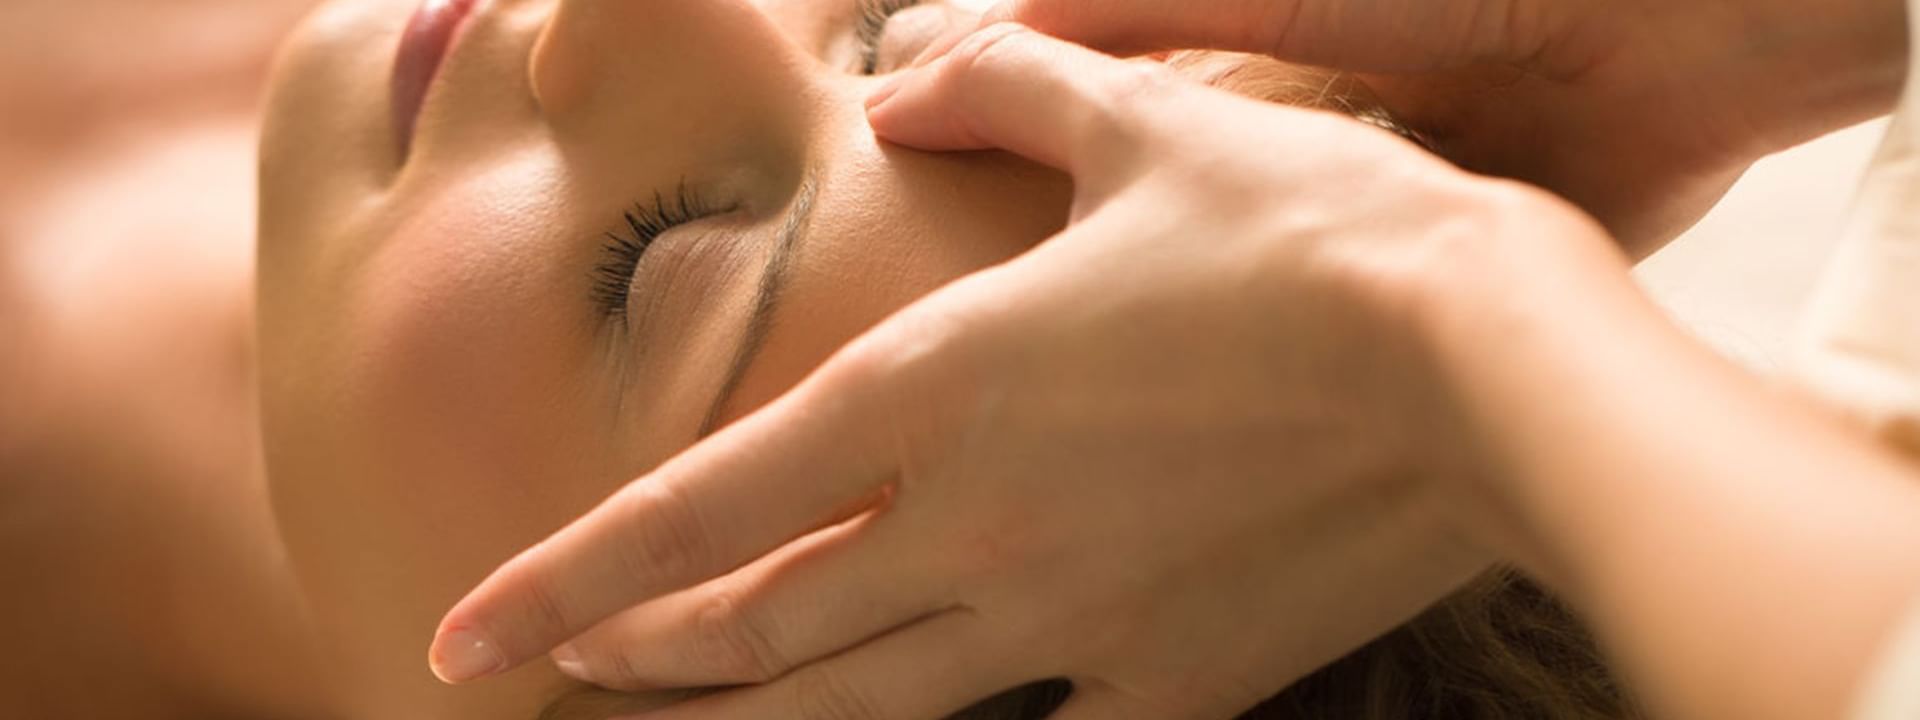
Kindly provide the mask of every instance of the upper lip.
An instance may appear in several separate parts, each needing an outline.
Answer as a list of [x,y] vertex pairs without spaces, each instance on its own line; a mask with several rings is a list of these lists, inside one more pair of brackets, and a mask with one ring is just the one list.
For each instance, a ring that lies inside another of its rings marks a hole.
[[477,0],[424,0],[409,22],[398,47],[391,84],[391,112],[400,153],[404,158],[412,143],[415,127],[429,91],[460,29],[471,14]]

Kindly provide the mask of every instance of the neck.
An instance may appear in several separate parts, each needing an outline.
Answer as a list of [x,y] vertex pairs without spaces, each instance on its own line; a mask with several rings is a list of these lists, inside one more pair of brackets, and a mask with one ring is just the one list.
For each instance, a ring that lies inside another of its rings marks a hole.
[[[259,462],[248,375],[197,361],[149,365],[134,384],[154,397],[136,399],[84,369],[49,370],[43,362],[31,384],[55,388],[43,396],[20,398],[41,410],[29,451],[9,456],[0,476],[5,512],[0,519],[0,578],[13,577],[0,601],[9,656],[27,661],[0,665],[0,715],[11,717],[138,717],[156,720],[311,717],[316,702],[305,616],[274,527]],[[158,335],[203,341],[189,328],[173,327]],[[113,376],[133,368],[110,362],[100,373]],[[100,359],[68,356],[74,366],[97,365]]]

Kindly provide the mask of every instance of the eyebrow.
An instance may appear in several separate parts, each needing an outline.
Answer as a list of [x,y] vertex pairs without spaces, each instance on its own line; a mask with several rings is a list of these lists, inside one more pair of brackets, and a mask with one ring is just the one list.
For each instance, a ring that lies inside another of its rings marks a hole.
[[737,347],[722,385],[700,426],[697,438],[703,439],[717,431],[726,405],[738,389],[746,370],[758,357],[773,326],[773,319],[783,298],[796,252],[804,243],[812,225],[817,185],[810,174],[802,183],[788,213],[764,268],[753,301],[753,307],[742,341]]

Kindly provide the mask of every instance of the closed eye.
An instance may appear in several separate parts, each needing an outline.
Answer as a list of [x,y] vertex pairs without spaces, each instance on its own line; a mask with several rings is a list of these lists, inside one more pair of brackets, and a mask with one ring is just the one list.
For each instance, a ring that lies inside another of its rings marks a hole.
[[717,208],[709,204],[682,181],[671,196],[656,192],[651,200],[638,203],[622,214],[622,226],[605,234],[601,260],[592,273],[591,298],[605,317],[626,320],[636,271],[649,248],[664,235],[679,226],[729,212],[732,208]]

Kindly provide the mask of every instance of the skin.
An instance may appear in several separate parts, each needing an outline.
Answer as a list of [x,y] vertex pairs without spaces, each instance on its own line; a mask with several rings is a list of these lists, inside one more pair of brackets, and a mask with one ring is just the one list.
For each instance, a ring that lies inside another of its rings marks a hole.
[[0,661],[0,714],[12,717],[297,718],[311,691],[299,602],[274,534],[259,457],[252,370],[252,198],[260,96],[273,47],[307,7],[301,0],[248,3],[25,0],[0,6],[0,90],[9,107],[0,119],[0,307],[0,557],[0,635],[8,638],[9,658]]
[[[777,395],[847,339],[929,289],[1023,251],[1062,224],[1070,193],[1061,176],[999,155],[933,156],[878,144],[859,106],[872,81],[851,75],[845,5],[810,1],[749,6],[725,2],[670,20],[605,3],[505,3],[502,15],[473,26],[409,159],[397,159],[386,124],[387,67],[411,3],[346,1],[322,8],[289,43],[275,76],[262,173],[257,324],[251,231],[231,200],[252,194],[253,94],[270,40],[238,33],[227,65],[184,65],[182,84],[146,118],[161,141],[73,184],[73,198],[112,194],[121,212],[106,218],[92,203],[8,197],[61,212],[24,213],[27,236],[86,260],[62,283],[9,284],[8,319],[26,321],[32,344],[6,344],[10,403],[1,404],[8,505],[44,521],[8,523],[0,570],[35,581],[4,598],[20,663],[4,666],[5,710],[33,716],[522,718],[579,686],[542,667],[461,691],[438,685],[417,663],[439,609],[520,545],[550,531],[696,437],[708,421],[781,218],[808,177],[815,214],[807,240],[793,252],[773,328],[713,419],[722,424]],[[602,238],[634,202],[705,171],[718,171],[745,210],[663,238],[650,255],[631,330],[599,316],[587,297]],[[944,11],[903,13],[883,41],[882,64],[900,64],[943,29],[966,25]],[[80,144],[72,117],[6,117],[63,137],[23,132],[12,157]],[[610,698],[579,694],[559,707],[585,713],[659,705],[678,695]],[[276,39],[302,7],[261,3],[248,19]],[[634,58],[628,48],[670,26],[686,41]],[[187,40],[156,42],[142,69],[167,66]],[[40,21],[60,6],[82,19],[98,7],[76,4],[19,7]],[[36,268],[56,255],[8,252],[8,267]]]
[[[897,308],[963,274],[1013,257],[1061,225],[1069,191],[1060,176],[993,154],[935,156],[882,147],[866,126],[861,101],[873,81],[853,73],[850,2],[650,3],[534,0],[483,4],[444,64],[406,158],[388,141],[387,68],[412,1],[350,0],[327,5],[290,40],[277,72],[263,152],[259,295],[263,428],[275,514],[322,644],[320,681],[340,717],[526,718],[574,684],[544,665],[459,690],[437,683],[418,661],[442,609],[495,565],[698,438],[713,418],[723,424],[785,391],[833,350]],[[592,300],[591,277],[624,210],[685,183],[730,212],[665,234],[640,263],[625,319],[605,316]],[[777,235],[803,196],[813,208],[803,236],[786,254],[778,305],[754,359],[728,384]],[[912,43],[882,58],[897,63],[919,49]]]
[[[242,672],[262,672],[275,673],[281,678],[279,687],[299,686],[283,691],[263,692],[260,685],[252,685],[252,691],[257,695],[271,695],[267,700],[244,706],[245,710],[236,711],[239,716],[248,717],[256,717],[265,715],[280,716],[295,716],[315,712],[314,708],[337,704],[335,702],[318,700],[316,686],[324,685],[330,690],[337,690],[337,696],[344,699],[337,703],[340,706],[375,707],[380,701],[367,699],[374,696],[374,691],[353,687],[345,683],[354,677],[349,673],[340,672],[337,667],[326,673],[312,673],[300,671],[304,658],[303,650],[305,646],[299,640],[289,640],[285,642],[263,640],[261,635],[246,631],[250,643],[258,647],[252,648],[260,652],[247,656],[229,656],[221,660],[226,666]],[[114,670],[118,674],[130,676],[153,672],[153,668],[171,666],[175,674],[188,677],[191,682],[184,684],[191,687],[184,692],[178,687],[169,688],[169,692],[165,695],[157,694],[138,698],[137,704],[122,705],[123,710],[113,710],[104,707],[100,710],[100,714],[115,713],[126,714],[125,707],[137,707],[142,716],[151,717],[162,716],[163,712],[155,707],[154,698],[166,698],[169,704],[173,704],[180,695],[192,694],[203,702],[208,698],[224,698],[230,701],[234,696],[232,686],[221,688],[216,682],[212,689],[208,689],[207,676],[183,667],[194,665],[188,654],[182,654],[180,643],[166,644],[170,638],[162,637],[152,640],[157,650],[148,657],[142,657],[139,664]],[[431,578],[422,581],[409,572],[415,570],[428,576],[435,572],[433,568],[415,566],[409,558],[395,558],[391,559],[383,557],[382,562],[373,564],[385,564],[388,568],[379,574],[389,581],[387,585],[371,588],[377,594],[402,592],[409,588],[420,586],[428,587],[430,592],[441,583]],[[79,665],[90,670],[86,675],[88,683],[74,683],[69,689],[67,701],[76,702],[83,698],[96,702],[111,702],[116,698],[107,697],[110,693],[101,692],[99,665]],[[331,519],[332,524],[352,524],[355,528],[365,530],[370,529],[375,538],[386,538],[393,534],[390,529],[381,528],[371,521],[378,518],[369,518],[362,506],[351,506],[350,510]],[[341,639],[338,646],[329,648],[328,659],[330,663],[351,662],[368,659],[364,657],[338,654],[341,647],[353,647],[358,640],[354,637],[347,637],[355,633],[342,631],[355,629],[350,621],[347,628],[330,628],[334,636]],[[236,524],[254,529],[236,535],[237,539],[223,539],[209,542],[209,544],[234,542],[242,546],[259,546],[261,536],[256,528],[266,527],[264,523],[258,522],[258,516],[244,517]],[[70,660],[70,663],[84,663],[118,655],[123,658],[129,655],[124,646],[103,642],[95,648],[87,648],[88,652],[80,654],[77,660]],[[207,622],[207,628],[214,629],[219,628],[223,622],[227,624],[227,631],[236,631],[232,625],[236,617],[231,610],[221,612],[217,611],[224,606],[217,604],[207,604],[203,606],[210,612],[202,613],[202,621]],[[419,461],[410,466],[415,469],[423,469],[422,466],[431,465],[440,468],[453,468],[455,472],[466,471],[483,480],[504,473],[496,468],[485,468],[473,469],[462,467],[453,462]],[[204,497],[216,496],[222,498],[222,505],[231,504],[231,496],[215,493],[200,495],[192,493],[167,493],[166,498],[181,498],[177,505],[182,508],[204,507],[208,504]],[[204,518],[191,518],[178,526],[167,524],[157,526],[149,533],[144,528],[140,537],[158,541],[169,539],[169,535],[175,535],[180,528],[197,524],[205,525]],[[292,350],[281,349],[282,358],[306,349],[319,348],[323,353],[328,352],[336,353],[349,352],[354,348],[343,350],[323,346],[327,344],[315,335],[322,334],[319,330],[302,336],[312,344]],[[77,633],[84,633],[90,629],[95,632],[104,640],[124,640],[137,635],[118,632],[119,628],[111,626],[107,627],[95,626],[91,628],[77,626],[72,629]],[[112,500],[127,504],[138,504],[145,515],[151,515],[156,495],[122,495]],[[378,540],[371,540],[355,537],[346,537],[348,547],[364,547],[375,545],[372,552],[391,553],[395,546],[391,544],[376,544]],[[488,710],[497,710],[502,707],[518,707],[525,704],[522,697],[513,696],[511,692],[485,696],[500,702],[499,707],[489,707]],[[152,566],[152,556],[134,556],[130,554],[131,559],[111,569],[121,571]],[[183,341],[179,336],[168,337],[167,342],[156,342],[150,345],[141,345],[134,352],[150,351],[154,347],[164,347],[168,345],[195,345],[199,343]],[[418,492],[424,494],[434,489],[437,484],[443,488],[452,485],[451,481],[431,480],[433,474],[423,472],[408,478],[424,477],[429,479]],[[140,584],[134,583],[125,591],[117,590],[99,590],[91,591],[102,595],[111,596],[138,597]],[[329,383],[318,383],[323,388],[354,390],[365,386],[356,384],[355,380],[334,380]],[[216,713],[210,709],[211,705],[201,704],[194,710],[184,711],[181,715],[187,717],[211,717]],[[339,230],[340,223],[336,222],[331,225],[322,221],[315,221],[313,225],[334,228],[334,232],[350,236],[354,230],[368,232],[367,227],[358,227]],[[157,290],[150,295],[141,295],[132,302],[151,304],[168,297],[169,293],[161,292]],[[43,670],[50,666],[59,668],[60,664],[44,662],[47,658],[56,656],[51,654],[38,654],[34,656],[43,661],[24,668],[28,670]],[[337,299],[339,296],[351,294],[343,291],[334,291],[334,295],[329,296],[327,291],[319,289],[308,289],[313,297]],[[335,274],[322,276],[337,281],[350,281],[355,278],[363,278],[367,275],[355,275],[342,271]],[[287,384],[302,385],[311,379],[312,368],[305,368],[298,379],[282,381]],[[515,502],[545,501],[544,497],[530,497],[530,493],[522,492],[513,495],[510,499]],[[310,142],[325,140],[336,136],[325,133],[315,133],[307,136],[291,135],[286,137],[298,137]],[[61,712],[72,712],[76,705],[68,704],[55,704],[50,707],[57,708],[41,714],[57,714]],[[60,641],[64,641],[68,649],[72,649],[74,634],[66,634],[47,643],[54,646]],[[181,546],[191,553],[203,553],[206,545],[195,543],[185,543]],[[270,590],[264,597],[268,598],[267,602],[274,602],[271,597],[286,597],[273,593],[284,592],[284,586],[277,586],[272,583],[267,583],[269,588],[279,587],[279,590]],[[361,460],[349,460],[336,466],[350,470],[367,461]],[[537,690],[526,693],[526,697],[544,697],[553,691],[547,688]],[[328,179],[320,176],[332,174],[332,170],[326,171],[315,171],[309,180],[318,179],[324,181]],[[126,548],[146,540],[139,540],[128,543],[124,535],[119,538],[121,544],[114,547]],[[282,447],[294,446],[304,441],[282,439],[276,442]],[[244,434],[244,428],[250,423],[244,419],[232,427],[238,429],[235,434]],[[340,206],[325,206],[314,209],[314,212],[339,211]],[[167,622],[141,626],[148,631],[168,626]],[[26,680],[21,683],[23,687],[32,686],[37,688],[44,687],[44,683],[38,683],[32,680]],[[370,361],[371,365],[395,360],[395,356],[385,354],[379,361]],[[296,146],[290,152],[298,155],[300,142],[296,140],[288,140],[286,145]],[[396,400],[382,400],[381,402],[398,402],[413,396],[398,392]],[[176,581],[183,576],[163,575],[157,581]],[[109,610],[108,613],[122,613],[137,612],[138,608]],[[57,601],[61,597],[71,597],[57,593],[49,593],[49,602]],[[346,166],[345,174],[352,175],[354,170],[364,168],[355,168],[349,163],[339,163]],[[170,256],[165,253],[156,253],[153,257],[158,261],[178,256]],[[406,624],[405,622],[391,623],[383,619],[375,619],[368,622],[385,623],[397,626]],[[14,674],[14,678],[30,678],[41,677],[30,673]],[[338,507],[344,505],[351,505],[350,501],[336,500],[330,507]],[[448,509],[446,512],[451,513],[474,510],[470,507]],[[328,683],[315,683],[315,678],[333,678],[336,682]],[[55,581],[47,585],[63,587],[74,587],[62,581]],[[417,655],[417,643],[406,651],[409,657]],[[148,321],[151,326],[170,326],[166,321]],[[472,714],[463,713],[451,713],[459,717],[484,716],[476,712]],[[228,450],[221,450],[210,454],[226,457],[231,457]],[[333,402],[322,402],[329,409],[338,407],[343,403]],[[490,433],[476,433],[472,435],[485,435],[489,439],[497,439],[501,436]],[[340,458],[332,457],[324,457],[320,462],[340,462]],[[445,707],[448,703],[440,699],[435,699],[430,705],[438,703],[437,707]],[[352,38],[352,42],[366,42],[366,36],[362,35]],[[242,399],[232,403],[243,408],[250,403]],[[738,414],[738,409],[729,409],[723,418]],[[240,608],[256,606],[250,601],[234,606]],[[367,337],[363,336],[357,339],[348,341],[348,344],[367,341]],[[397,338],[397,335],[380,335],[376,340]],[[245,685],[247,681],[236,680],[230,681],[233,686]],[[434,422],[445,425],[446,417],[435,417]],[[219,580],[226,576],[215,573],[215,577],[208,577],[209,581]],[[204,272],[204,268],[190,268],[184,272]],[[420,697],[433,697],[433,692],[419,692]],[[87,507],[90,512],[97,510],[98,505],[89,503]],[[436,536],[432,540],[436,542],[446,542],[446,537]],[[486,398],[473,399],[474,404],[485,404]],[[459,527],[457,523],[448,522],[440,527]],[[243,594],[228,594],[227,597],[254,597]],[[350,60],[353,56],[349,53],[336,58]],[[205,559],[204,554],[190,554],[201,561]],[[287,617],[290,613],[271,613],[265,613],[270,617],[277,614]],[[556,486],[541,486],[542,492],[551,490]],[[284,260],[289,265],[298,264],[299,260]],[[352,518],[351,523],[342,523],[341,517]],[[231,301],[231,297],[219,301],[222,306]],[[354,93],[347,93],[340,96],[344,98],[355,97]],[[103,399],[102,404],[111,404],[115,402],[111,399]],[[323,490],[309,491],[317,495],[330,491]],[[386,29],[386,34],[391,34],[392,30],[390,26],[381,25]],[[434,513],[421,513],[414,518],[429,516]],[[559,487],[557,492],[571,492],[564,487]],[[937,201],[947,201],[946,195],[941,195]],[[303,391],[318,396],[321,391]],[[207,588],[217,587],[217,583],[209,582]],[[315,162],[312,167],[318,167],[327,163]],[[524,432],[524,428],[515,427],[514,432]],[[368,93],[366,102],[371,103],[372,94]],[[341,593],[338,589],[331,591],[336,597]],[[389,479],[393,478],[392,473],[380,477]],[[323,35],[326,34],[317,30],[310,34]],[[322,317],[315,322],[325,322],[328,318]],[[299,270],[287,270],[288,274],[295,274]],[[636,461],[635,465],[645,465],[645,461]],[[8,697],[19,697],[19,695],[9,692]],[[419,430],[418,425],[404,429]],[[542,683],[526,682],[525,685],[537,685]],[[338,449],[339,443],[329,448],[321,449]],[[382,429],[396,429],[391,424]],[[283,361],[290,365],[298,364],[293,361]],[[499,313],[502,317],[510,313],[503,311]],[[302,315],[301,320],[314,320]],[[244,417],[244,413],[232,413],[237,416]],[[396,382],[403,384],[408,381],[404,379]],[[486,515],[486,510],[480,510],[479,514]],[[374,663],[382,662],[378,658],[374,658]],[[357,203],[346,202],[349,207]],[[359,561],[366,562],[367,558],[362,557]],[[311,587],[315,584],[310,581],[307,586]],[[341,537],[350,533],[340,532]],[[1032,172],[1020,168],[1020,172]],[[457,363],[449,367],[461,367]],[[296,682],[284,682],[289,678]],[[743,394],[752,392],[743,389]],[[455,431],[446,431],[450,434],[456,434]],[[74,454],[79,454],[83,451],[76,450]],[[322,524],[317,521],[309,521],[315,524]],[[490,527],[486,532],[495,532]],[[217,593],[209,597],[220,597]],[[1044,222],[1036,222],[1041,225],[1048,224]],[[214,336],[219,337],[219,333],[215,331]],[[288,452],[302,452],[297,449]],[[516,532],[510,529],[502,532]],[[369,136],[375,132],[368,130]],[[245,452],[246,448],[236,448]],[[555,485],[565,485],[564,481]],[[126,526],[121,526],[119,530],[124,530]],[[412,713],[411,708],[404,712]],[[236,643],[222,643],[226,645],[231,645]],[[217,436],[220,432],[210,433]],[[334,144],[327,147],[339,147]],[[88,444],[88,448],[97,447]],[[389,490],[387,494],[391,495],[393,491]],[[97,502],[106,502],[105,498]],[[475,705],[484,704],[475,701]],[[370,139],[367,144],[374,144]],[[192,366],[198,363],[187,363]],[[868,278],[860,277],[863,281]],[[508,454],[505,450],[501,454]],[[483,691],[470,691],[476,693]],[[341,98],[329,98],[335,100]],[[299,183],[288,183],[294,185]]]
[[[1449,567],[1473,567],[1473,549],[1520,564],[1584,609],[1655,712],[1680,719],[1842,717],[1870,660],[1920,586],[1920,477],[1868,435],[1731,367],[1672,326],[1636,288],[1613,239],[1577,211],[1538,192],[1460,173],[1323,118],[1226,99],[1009,23],[986,27],[876,94],[870,120],[884,138],[928,149],[1004,148],[1074,175],[1075,224],[1021,260],[942,290],[852,344],[792,394],[676,459],[499,570],[447,615],[437,652],[465,651],[449,638],[485,636],[504,666],[559,648],[580,675],[615,684],[761,682],[660,715],[680,719],[757,718],[794,706],[812,718],[936,718],[976,691],[1042,677],[1071,677],[1079,691],[1057,718],[1224,717],[1376,632],[1407,607],[1437,600]],[[1883,26],[1886,8],[1848,5],[1834,26]],[[1153,255],[1195,226],[1209,230],[1203,251]],[[1221,454],[1205,441],[1238,436],[1261,439]],[[1125,293],[1100,295],[1091,278],[1124,278]],[[480,668],[439,654],[443,676]],[[1192,417],[1211,421],[1205,440],[1185,432]],[[1249,613],[1246,608],[1307,607],[1320,612]],[[1871,53],[1867,76],[1899,59]],[[1775,126],[1818,126],[1818,111]],[[1286,530],[1307,527],[1315,542],[1291,542]],[[1264,564],[1224,537],[1256,543]],[[1282,136],[1316,141],[1277,151]],[[869,512],[838,526],[851,503]],[[690,669],[675,658],[722,658]],[[1013,543],[967,533],[982,526]]]
[[944,288],[850,345],[792,393],[657,470],[499,570],[446,617],[435,657],[444,678],[463,680],[458,634],[482,632],[503,659],[537,658],[554,638],[577,637],[554,656],[609,687],[744,686],[675,708],[661,718],[714,720],[776,716],[789,707],[805,718],[941,718],[1003,688],[1061,676],[1077,687],[1058,719],[1232,717],[1436,602],[1492,561],[1440,513],[1431,476],[1472,471],[1442,450],[1461,444],[1420,362],[1425,278],[1465,245],[1513,233],[1506,210],[1524,211],[1537,227],[1587,239],[1603,237],[1586,218],[1542,192],[1468,175],[1392,135],[1340,116],[1254,102],[1002,23],[984,30],[874,97],[872,125],[887,138],[939,150],[1001,147],[1075,175],[1074,226],[1018,260]]
[[1360,73],[1397,118],[1421,132],[1437,152],[1469,170],[1546,187],[1598,218],[1632,257],[1649,255],[1698,220],[1754,160],[1886,112],[1899,94],[1908,37],[1902,17],[1902,0],[1832,0],[1812,14],[1801,0],[1454,0],[1439,3],[1416,0],[1212,0],[1206,13],[1162,0],[1009,0],[997,6],[992,19],[1018,21],[1052,35],[1122,55],[1179,46],[1233,49]]

